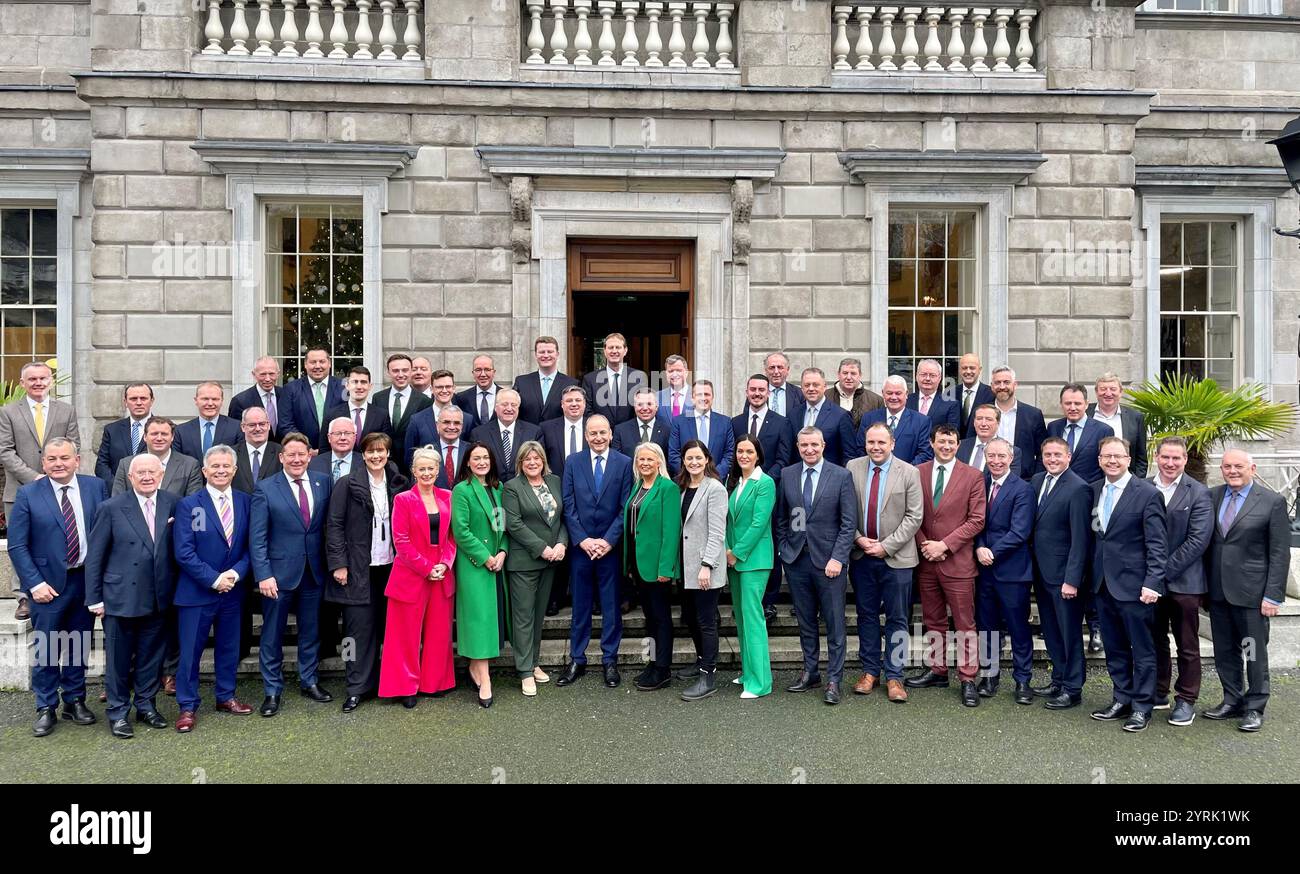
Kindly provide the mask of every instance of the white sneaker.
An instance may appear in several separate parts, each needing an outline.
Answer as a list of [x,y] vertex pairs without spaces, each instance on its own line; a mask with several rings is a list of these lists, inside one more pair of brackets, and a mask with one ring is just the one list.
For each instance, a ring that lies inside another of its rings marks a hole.
[[753,693],[746,690],[741,693],[740,698],[743,699],[755,699],[761,697]]
[[742,684],[742,679],[738,676],[732,680],[732,683],[738,685]]
[[533,697],[537,695],[536,683],[533,677],[526,677],[522,679],[522,695],[529,697]]

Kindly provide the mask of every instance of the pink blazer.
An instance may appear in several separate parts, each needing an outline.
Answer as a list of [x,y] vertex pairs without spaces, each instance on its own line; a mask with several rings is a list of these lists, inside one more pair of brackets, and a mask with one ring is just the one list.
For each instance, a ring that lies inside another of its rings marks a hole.
[[[451,599],[455,592],[453,570],[456,548],[450,531],[451,511],[451,492],[445,489],[435,487],[435,497],[439,512],[439,544],[435,546],[430,542],[428,515],[416,484],[411,489],[396,495],[394,502],[392,520],[392,533],[396,556],[386,591],[387,597],[403,602],[416,603],[421,599],[423,586],[431,586],[445,598]],[[446,564],[447,573],[441,582],[429,581],[428,576],[436,564]]]

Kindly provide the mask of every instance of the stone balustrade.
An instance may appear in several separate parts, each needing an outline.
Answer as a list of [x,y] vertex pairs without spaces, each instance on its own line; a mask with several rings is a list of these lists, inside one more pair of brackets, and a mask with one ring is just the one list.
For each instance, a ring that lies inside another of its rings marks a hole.
[[422,61],[423,0],[195,0],[200,13],[202,55],[265,61],[292,59],[354,61],[370,63],[388,61]]
[[521,63],[526,67],[559,67],[567,69],[662,68],[673,70],[736,70],[735,20],[736,2],[647,2],[643,0],[536,0],[524,3],[521,14],[523,28]]
[[908,7],[847,4],[832,6],[832,69],[836,72],[897,73],[913,75],[936,74],[1037,74],[1030,28],[1039,11],[1035,8],[981,8],[948,6]]

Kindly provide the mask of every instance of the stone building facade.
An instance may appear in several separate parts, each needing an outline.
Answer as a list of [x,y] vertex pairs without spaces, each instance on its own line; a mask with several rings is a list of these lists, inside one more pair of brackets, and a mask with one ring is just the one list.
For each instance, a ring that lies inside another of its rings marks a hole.
[[[951,369],[965,350],[1017,369],[1024,397],[1054,412],[1060,383],[1112,371],[1137,382],[1168,369],[1269,386],[1274,399],[1296,401],[1300,250],[1270,230],[1300,223],[1271,139],[1300,108],[1300,0],[1201,0],[1202,10],[1162,10],[1169,0],[1034,1],[1011,8],[870,6],[813,0],[670,3],[585,0],[8,0],[0,4],[0,268],[3,375],[13,379],[22,360],[57,354],[86,435],[121,414],[122,386],[141,379],[158,387],[160,413],[190,417],[195,382],[216,377],[235,391],[249,384],[252,359],[269,350],[294,374],[306,340],[327,339],[341,364],[360,360],[379,373],[386,353],[414,349],[467,379],[475,351],[494,354],[500,382],[532,368],[531,337],[559,336],[564,367],[577,371],[593,336],[579,336],[573,305],[620,315],[646,356],[681,348],[698,374],[714,380],[724,412],[742,404],[744,379],[771,349],[831,370],[846,353],[862,358],[868,385],[934,355]],[[669,293],[656,298],[657,244],[671,241],[682,253]]]

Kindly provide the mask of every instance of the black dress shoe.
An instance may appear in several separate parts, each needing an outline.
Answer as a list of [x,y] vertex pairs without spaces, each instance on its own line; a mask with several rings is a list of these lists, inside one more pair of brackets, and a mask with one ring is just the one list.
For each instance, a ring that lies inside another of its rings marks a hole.
[[327,703],[333,700],[332,695],[317,684],[300,688],[301,695],[319,703]]
[[170,723],[155,710],[144,712],[138,712],[136,718],[136,722],[147,724],[150,728],[163,729],[170,727]]
[[79,699],[71,702],[65,702],[62,717],[63,719],[70,720],[78,725],[88,725],[96,723],[96,718],[93,712],[85,705],[84,700]]
[[1099,629],[1095,628],[1091,628],[1089,634],[1089,641],[1087,647],[1088,652],[1094,654],[1100,653],[1103,648]]
[[652,691],[668,687],[671,683],[672,677],[668,668],[661,669],[654,666],[649,666],[634,679],[635,688],[641,691]]
[[1261,730],[1263,721],[1262,711],[1256,710],[1247,710],[1238,725],[1239,730],[1246,732],[1257,732]]
[[550,604],[545,608],[545,617],[552,617],[558,615],[559,609],[558,605]]
[[1050,698],[1058,697],[1062,692],[1062,686],[1058,684],[1050,684],[1045,686],[1031,687],[1032,694],[1037,697]]
[[1246,714],[1243,706],[1239,705],[1230,705],[1225,701],[1213,708],[1202,712],[1205,717],[1212,720],[1223,720],[1242,717]]
[[979,703],[979,696],[976,685],[973,681],[962,681],[961,686],[962,702],[965,707],[976,707]]
[[1061,710],[1073,708],[1081,703],[1081,696],[1071,696],[1062,691],[1061,693],[1046,700],[1044,705],[1045,709],[1054,710]]
[[33,726],[33,735],[36,737],[43,737],[52,733],[57,723],[56,713],[57,707],[46,707],[38,709],[38,715]]
[[355,695],[351,695],[346,698],[342,706],[342,712],[347,713],[353,712],[355,710],[360,706],[362,700],[361,696]]
[[1028,682],[1017,682],[1014,694],[1014,700],[1019,704],[1028,705],[1033,703],[1033,694]]
[[765,623],[769,623],[777,618],[777,610],[775,606],[768,606],[764,608],[764,619]]
[[909,688],[919,688],[930,687],[947,688],[949,685],[949,680],[947,674],[941,674],[927,669],[923,674],[914,677],[908,678],[904,681],[904,685]]
[[128,719],[124,717],[120,719],[114,720],[110,723],[110,733],[114,738],[123,739],[130,739],[135,736]]
[[981,679],[976,690],[980,698],[991,698],[995,696],[998,690],[1000,681],[999,677],[986,677]]
[[786,691],[796,693],[803,692],[821,685],[821,679],[819,675],[813,675],[804,670],[801,674],[796,682],[787,687]]
[[407,709],[414,709],[418,703],[418,695],[410,695],[408,696],[404,696],[401,700],[402,706]]
[[1094,711],[1090,714],[1092,718],[1104,721],[1111,721],[1130,716],[1133,713],[1131,705],[1121,703],[1114,700],[1105,708]]
[[1122,726],[1123,730],[1136,733],[1145,730],[1150,721],[1150,714],[1142,712],[1132,712]]
[[604,681],[605,685],[610,688],[614,688],[619,686],[621,682],[621,676],[615,664],[605,664],[603,667]]
[[265,697],[260,709],[260,715],[263,717],[271,717],[277,714],[280,707],[281,695],[269,695]]
[[566,668],[564,672],[556,681],[557,686],[562,687],[570,685],[586,673],[586,665],[572,662]]
[[702,668],[701,663],[697,661],[693,664],[682,668],[676,671],[673,675],[676,679],[686,681],[691,680],[695,680],[698,676]]
[[828,705],[836,705],[840,703],[839,683],[835,682],[827,682],[823,701]]

